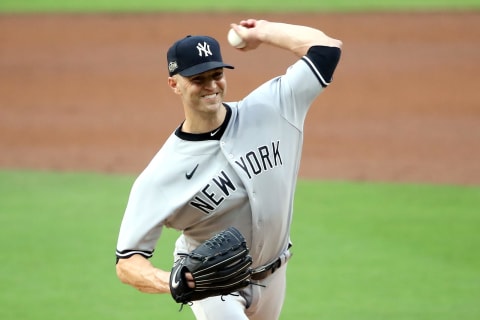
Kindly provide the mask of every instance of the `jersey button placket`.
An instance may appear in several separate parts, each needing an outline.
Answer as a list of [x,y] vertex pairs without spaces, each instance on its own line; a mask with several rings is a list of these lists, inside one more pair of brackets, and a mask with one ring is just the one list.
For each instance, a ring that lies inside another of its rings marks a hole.
[[229,152],[225,149],[226,145],[226,142],[224,141],[220,141],[220,146],[223,151],[229,159],[233,159],[234,157],[235,156],[231,153],[226,153]]
[[[252,218],[254,222],[254,232],[256,240],[255,239],[257,250],[258,252],[262,252],[264,241],[264,236],[266,231],[264,229],[263,220],[261,214],[256,214],[258,215],[252,216]],[[251,200],[252,205],[257,207],[258,205],[257,194],[255,189],[252,189],[251,194],[252,199]]]

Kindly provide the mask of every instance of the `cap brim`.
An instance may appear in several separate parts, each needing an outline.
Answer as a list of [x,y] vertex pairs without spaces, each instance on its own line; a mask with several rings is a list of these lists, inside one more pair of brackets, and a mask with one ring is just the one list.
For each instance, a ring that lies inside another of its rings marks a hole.
[[225,68],[234,69],[234,67],[225,63],[216,61],[210,61],[212,62],[207,62],[193,66],[184,70],[180,71],[179,74],[183,76],[188,77],[202,73],[211,70],[219,68]]

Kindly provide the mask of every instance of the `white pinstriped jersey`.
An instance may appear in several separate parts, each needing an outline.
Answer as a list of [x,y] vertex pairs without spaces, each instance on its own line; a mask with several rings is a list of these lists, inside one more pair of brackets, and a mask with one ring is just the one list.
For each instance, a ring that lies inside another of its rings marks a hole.
[[191,251],[201,242],[229,226],[236,226],[246,238],[254,261],[253,267],[263,265],[277,258],[288,247],[296,181],[300,163],[303,139],[303,127],[307,112],[313,101],[329,83],[337,60],[325,69],[332,71],[327,78],[323,78],[315,64],[307,55],[290,67],[284,75],[268,81],[239,102],[226,103],[227,115],[224,123],[218,132],[212,131],[211,136],[220,135],[221,139],[198,139],[195,135],[181,134],[178,130],[169,137],[164,145],[134,183],[121,226],[117,246],[117,258],[126,258],[137,252],[148,258],[152,256],[163,227],[171,227],[184,232],[177,241],[176,251]]

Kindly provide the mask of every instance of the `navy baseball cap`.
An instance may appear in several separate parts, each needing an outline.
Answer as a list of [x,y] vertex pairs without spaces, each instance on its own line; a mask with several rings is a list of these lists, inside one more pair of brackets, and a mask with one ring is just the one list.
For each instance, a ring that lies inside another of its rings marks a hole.
[[217,68],[226,68],[233,69],[233,66],[223,63],[219,44],[214,38],[207,36],[193,36],[189,35],[184,38],[177,41],[170,47],[167,53],[167,59],[169,75],[171,76],[178,74],[187,77],[202,73]]

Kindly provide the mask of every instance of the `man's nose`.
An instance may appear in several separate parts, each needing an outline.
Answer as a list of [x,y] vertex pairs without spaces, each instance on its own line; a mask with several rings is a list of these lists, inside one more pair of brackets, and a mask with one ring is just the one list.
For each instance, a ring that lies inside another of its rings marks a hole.
[[213,79],[209,79],[211,80],[207,80],[204,86],[207,88],[211,89],[215,89],[218,86],[216,81]]

